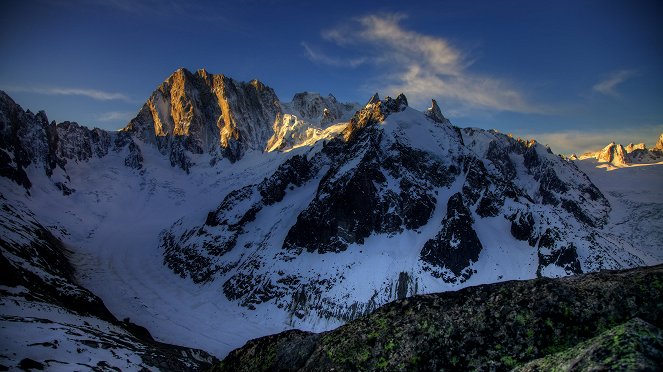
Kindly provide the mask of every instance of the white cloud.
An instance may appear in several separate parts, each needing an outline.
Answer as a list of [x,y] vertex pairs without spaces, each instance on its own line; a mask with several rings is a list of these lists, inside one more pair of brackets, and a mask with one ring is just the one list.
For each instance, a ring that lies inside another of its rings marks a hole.
[[579,155],[589,151],[596,151],[601,149],[611,142],[620,143],[625,146],[630,143],[644,143],[651,148],[656,142],[663,130],[663,124],[659,125],[646,125],[629,127],[629,129],[617,130],[588,131],[574,130],[570,130],[551,132],[529,133],[524,133],[524,138],[533,138],[541,143],[549,145],[554,152],[560,154],[570,154],[575,153]]
[[88,97],[100,101],[110,101],[117,100],[129,102],[133,102],[126,94],[120,93],[107,92],[93,89],[73,88],[45,87],[28,87],[14,86],[6,88],[8,91],[19,92],[24,92],[48,95],[65,95],[69,96],[71,95]]
[[619,97],[619,94],[617,90],[618,86],[627,80],[637,75],[637,72],[633,70],[620,70],[612,73],[605,79],[599,82],[592,87],[594,91],[602,94],[614,97]]
[[[384,73],[372,89],[392,94],[405,93],[411,103],[418,105],[428,105],[431,98],[441,98],[444,104],[459,107],[459,112],[490,111],[509,111],[527,113],[546,113],[549,109],[530,103],[519,90],[506,80],[472,73],[469,69],[471,63],[462,51],[443,38],[426,35],[403,28],[400,22],[407,17],[402,14],[387,14],[378,16],[372,15],[357,19],[351,24],[345,24],[333,29],[323,31],[322,35],[324,39],[346,48],[354,48],[365,53],[361,63],[370,63],[384,69]],[[334,66],[345,66],[335,58],[327,56],[319,58],[315,61]],[[309,52],[309,46],[303,43],[305,49]]]
[[365,63],[366,63],[366,58],[347,59],[343,59],[329,56],[319,51],[312,48],[306,43],[302,42],[301,44],[305,51],[307,58],[313,62],[315,62],[338,67],[356,67]]
[[97,117],[97,120],[102,122],[121,121],[127,121],[132,118],[135,114],[134,112],[125,112],[114,111],[110,112],[106,112],[101,114]]

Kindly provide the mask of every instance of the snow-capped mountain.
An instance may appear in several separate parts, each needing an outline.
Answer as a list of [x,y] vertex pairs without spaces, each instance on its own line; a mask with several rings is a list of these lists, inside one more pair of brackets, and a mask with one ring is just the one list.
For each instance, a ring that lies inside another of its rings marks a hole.
[[[77,273],[71,278],[100,297],[113,314],[144,326],[160,341],[201,348],[220,358],[249,339],[293,327],[311,330],[326,330],[368,312],[389,301],[419,293],[445,291],[483,283],[646,265],[661,262],[660,246],[630,241],[631,236],[614,227],[612,202],[573,161],[566,160],[535,141],[516,139],[498,132],[452,126],[435,101],[424,113],[409,107],[405,96],[380,98],[376,93],[364,106],[340,103],[334,97],[302,92],[287,103],[280,102],[272,89],[257,81],[241,83],[224,76],[180,69],[160,85],[125,129],[113,133],[72,123],[49,123],[45,113],[25,112],[4,93],[0,94],[0,190],[8,206],[19,206],[71,251],[67,258]],[[3,303],[2,314],[11,310]]]
[[357,110],[361,108],[358,104],[348,103],[339,103],[332,94],[325,98],[316,93],[304,92],[295,94],[291,102],[282,104],[283,113],[278,116],[274,126],[274,134],[267,143],[266,151],[285,151],[300,146],[309,146],[321,139],[331,138],[342,130]]

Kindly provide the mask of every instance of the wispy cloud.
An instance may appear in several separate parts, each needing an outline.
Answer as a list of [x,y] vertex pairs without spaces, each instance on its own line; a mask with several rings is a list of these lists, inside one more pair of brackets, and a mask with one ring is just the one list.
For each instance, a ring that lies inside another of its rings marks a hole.
[[313,62],[320,63],[333,66],[342,67],[356,67],[366,63],[367,59],[363,57],[358,58],[354,59],[343,59],[329,56],[323,53],[318,50],[315,50],[306,43],[301,41],[301,44],[304,49],[307,58]]
[[97,118],[98,121],[102,122],[123,121],[127,121],[132,118],[135,114],[135,112],[125,112],[114,111],[110,112],[107,112],[100,114]]
[[623,83],[627,80],[635,76],[637,76],[637,72],[633,70],[620,70],[612,73],[606,78],[604,80],[600,81],[592,87],[593,91],[606,95],[614,97],[619,97],[619,93],[617,90],[618,86]]
[[127,95],[122,93],[108,92],[94,89],[74,88],[48,87],[35,87],[13,86],[4,88],[8,91],[13,92],[23,92],[48,95],[80,96],[86,97],[100,101],[112,101],[116,100],[128,102],[133,102]]
[[524,133],[524,138],[533,138],[544,144],[548,144],[555,153],[564,154],[570,154],[575,153],[579,155],[589,151],[596,151],[601,149],[611,142],[620,143],[624,145],[631,143],[644,143],[649,147],[653,146],[656,142],[660,134],[663,133],[663,124],[658,125],[646,125],[629,127],[628,129],[620,130],[587,131],[575,130],[570,130],[550,132],[530,133]]
[[[370,15],[322,32],[322,38],[344,48],[353,48],[366,53],[360,60],[364,63],[371,63],[383,69],[384,73],[375,89],[392,94],[405,93],[410,101],[420,105],[429,103],[430,97],[442,98],[448,103],[452,102],[462,112],[469,112],[478,110],[509,111],[527,113],[546,113],[550,109],[529,102],[522,92],[505,79],[472,73],[469,68],[472,62],[462,51],[444,38],[427,35],[406,29],[401,25],[401,21],[407,17],[402,14],[383,14],[381,15]],[[335,66],[345,66],[334,57],[326,56],[315,61]],[[303,44],[308,53],[308,44]]]

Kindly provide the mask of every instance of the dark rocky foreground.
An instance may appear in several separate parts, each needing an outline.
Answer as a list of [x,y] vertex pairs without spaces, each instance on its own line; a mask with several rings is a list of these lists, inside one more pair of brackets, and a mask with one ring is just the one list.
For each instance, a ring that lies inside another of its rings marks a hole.
[[663,362],[663,265],[620,271],[607,271],[558,279],[543,278],[526,281],[515,281],[472,287],[457,291],[418,296],[392,302],[371,313],[333,331],[317,334],[294,330],[250,341],[243,347],[234,351],[212,370],[219,371],[311,370],[500,370],[521,369],[531,371],[558,369],[567,370],[658,370]]

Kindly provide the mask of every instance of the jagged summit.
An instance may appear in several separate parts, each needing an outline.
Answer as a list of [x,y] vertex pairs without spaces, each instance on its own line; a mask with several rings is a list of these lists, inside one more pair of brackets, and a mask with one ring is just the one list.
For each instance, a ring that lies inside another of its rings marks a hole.
[[215,159],[226,158],[233,162],[243,157],[246,152],[285,150],[322,136],[321,132],[329,126],[350,119],[359,106],[352,103],[339,103],[333,95],[322,97],[319,93],[304,92],[295,94],[291,102],[281,102],[272,88],[255,79],[248,82],[238,82],[224,75],[212,74],[203,69],[193,73],[183,67],[176,71],[157,88],[134,119],[122,130],[135,135],[142,141],[156,145],[162,153],[170,155],[172,165],[188,170],[194,162],[192,154],[209,154]]
[[395,99],[388,96],[384,99],[379,99],[378,93],[375,93],[364,108],[356,113],[345,128],[342,133],[343,138],[347,141],[351,140],[357,132],[365,127],[382,122],[392,113],[403,112],[408,106],[407,97],[402,93]]
[[380,99],[379,94],[376,92],[369,100],[366,105],[374,104],[381,100]]
[[625,149],[627,153],[631,153],[636,150],[647,150],[645,143],[641,143],[637,144],[629,143],[625,148]]
[[188,170],[190,162],[183,150],[196,154],[216,153],[233,161],[239,160],[247,150],[263,150],[268,140],[273,134],[273,122],[282,109],[274,91],[257,80],[248,83],[238,82],[223,75],[208,74],[203,68],[194,74],[182,67],[176,71],[157,88],[142,108],[139,113],[123,130],[136,135],[143,141],[156,144],[162,152],[170,153],[174,163]]
[[657,142],[653,148],[661,151],[663,151],[663,133],[661,133]]
[[622,165],[626,163],[626,152],[623,146],[614,142],[612,142],[600,151],[598,155],[597,160],[600,162],[612,163],[614,165]]
[[443,123],[447,122],[447,120],[443,115],[440,108],[437,103],[435,99],[432,99],[432,103],[431,107],[426,110],[426,116],[428,117],[435,122],[439,123]]
[[359,105],[355,103],[340,103],[331,93],[326,97],[322,97],[319,93],[311,92],[301,92],[294,95],[292,101],[288,103],[281,103],[284,113],[295,115],[300,119],[304,120],[321,128],[325,128],[331,124],[349,120],[355,112],[359,109]]
[[654,163],[663,161],[663,132],[659,137],[658,141],[652,149],[648,149],[644,143],[635,144],[631,143],[625,147],[613,141],[602,149],[598,151],[584,153],[580,157],[573,156],[569,159],[574,160],[596,159],[599,163],[606,163],[618,167],[628,166],[630,164]]

